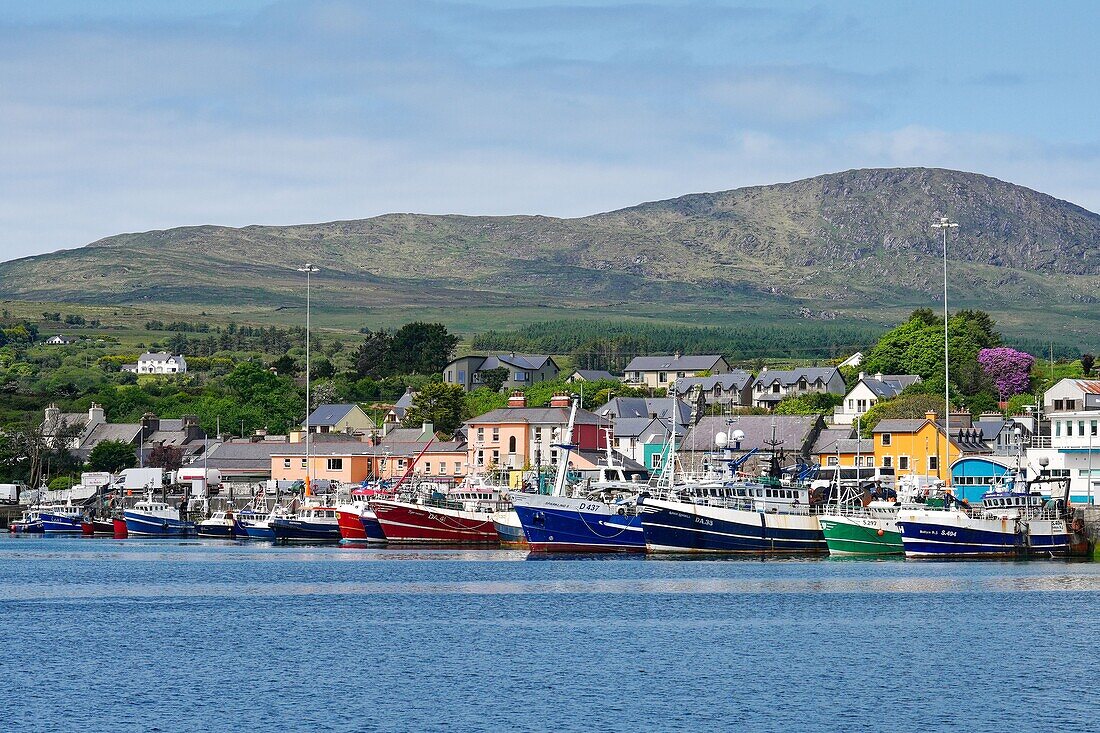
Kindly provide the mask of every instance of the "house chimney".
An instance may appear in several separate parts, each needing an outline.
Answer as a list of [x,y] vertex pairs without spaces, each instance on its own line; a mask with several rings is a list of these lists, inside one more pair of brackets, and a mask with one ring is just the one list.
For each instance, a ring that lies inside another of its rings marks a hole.
[[526,395],[521,391],[516,390],[512,392],[508,400],[508,408],[524,408],[527,404]]
[[674,352],[674,359],[678,359],[682,356],[681,352],[678,350]]
[[158,417],[152,413],[145,413],[141,419],[142,433],[146,436],[159,430],[160,425],[160,421]]
[[875,375],[875,379],[880,382],[883,380],[883,376],[884,376],[881,372],[877,372]]
[[865,372],[861,371],[858,374],[858,379],[860,380],[864,380],[866,376]]
[[930,410],[926,412],[926,419],[935,423],[937,419],[937,412],[934,410]]
[[433,422],[423,422],[422,425],[421,440],[428,440],[434,437],[435,431]]
[[557,408],[567,408],[571,406],[572,399],[572,395],[565,393],[554,394],[550,402],[550,407]]
[[59,422],[61,413],[60,410],[55,403],[51,403],[45,410],[45,422],[50,425],[54,425]]
[[105,412],[101,405],[93,402],[89,408],[88,417],[89,425],[97,425],[105,422]]

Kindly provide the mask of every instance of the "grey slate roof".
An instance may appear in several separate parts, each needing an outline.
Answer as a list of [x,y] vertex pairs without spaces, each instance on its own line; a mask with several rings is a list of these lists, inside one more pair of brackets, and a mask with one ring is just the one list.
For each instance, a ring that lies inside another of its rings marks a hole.
[[478,371],[495,369],[501,366],[518,368],[526,370],[540,370],[550,358],[548,355],[528,354],[516,354],[506,353],[504,354],[491,354],[486,357],[482,365],[478,367]]
[[838,441],[849,439],[853,436],[854,430],[850,427],[842,428],[828,428],[821,430],[812,450],[813,454],[830,453],[835,453],[837,448]]
[[983,439],[987,441],[995,440],[997,436],[1004,428],[1007,423],[1004,419],[981,419],[974,422],[974,428],[981,431]]
[[259,442],[226,442],[212,445],[205,459],[206,464],[209,468],[221,470],[223,473],[244,472],[252,473],[269,471],[271,458],[274,453],[286,450],[289,444],[266,441]]
[[342,419],[357,406],[353,404],[325,404],[318,407],[308,418],[308,422],[311,427],[316,426],[327,426],[331,427],[339,425]]
[[578,376],[587,381],[612,380],[618,380],[618,378],[609,371],[603,370],[576,369],[571,376]]
[[886,433],[897,432],[901,433],[914,432],[918,430],[928,421],[924,418],[918,419],[883,419],[878,422],[872,432],[876,434],[881,433]]
[[[668,419],[672,415],[672,398],[615,397],[594,411],[601,417],[613,416],[616,422],[624,418],[638,418],[655,416]],[[690,421],[692,409],[691,405],[677,398],[678,421],[680,425],[685,425]]]
[[176,356],[165,352],[145,352],[139,357],[139,361],[166,362]]
[[637,356],[626,367],[626,372],[639,371],[701,371],[711,369],[724,357],[720,355],[661,355],[657,356]]
[[627,437],[636,439],[648,430],[651,426],[658,422],[656,419],[648,417],[629,417],[615,419],[613,423],[615,437]]
[[678,447],[683,450],[710,451],[716,450],[715,436],[719,431],[730,435],[738,429],[746,435],[741,442],[741,452],[757,448],[764,452],[772,449],[764,443],[771,440],[774,419],[776,440],[782,441],[778,448],[788,453],[797,453],[811,450],[809,442],[816,432],[821,417],[800,415],[746,415],[728,423],[729,418],[721,416],[705,416],[678,441]]
[[757,377],[756,382],[766,385],[770,385],[777,381],[784,386],[796,385],[802,377],[811,384],[819,379],[826,384],[838,370],[834,367],[806,367],[789,370],[771,370],[763,372]]
[[687,377],[676,380],[675,387],[678,394],[684,395],[697,385],[704,391],[712,391],[715,385],[720,385],[725,391],[740,390],[753,381],[753,374],[742,370],[735,370],[728,373],[703,377]]

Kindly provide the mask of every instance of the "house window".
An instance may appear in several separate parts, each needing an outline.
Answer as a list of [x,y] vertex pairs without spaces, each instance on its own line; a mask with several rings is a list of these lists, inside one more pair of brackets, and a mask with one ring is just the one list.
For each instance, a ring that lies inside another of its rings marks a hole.
[[893,461],[893,457],[888,455],[882,457],[882,467],[887,468],[892,467]]
[[1065,421],[1065,428],[1067,437],[1073,437],[1073,421]]
[[448,384],[449,383],[453,382],[453,373],[451,370],[447,370],[445,374],[445,380]]
[[909,456],[898,456],[898,469],[903,471],[909,469]]
[[664,383],[662,382],[667,382],[667,373],[665,372],[659,372],[658,377],[658,381]]
[[499,450],[493,450],[492,453],[492,463],[495,464],[499,463]]
[[804,379],[800,379],[798,385],[799,389],[802,390],[806,390],[808,387],[807,381]]
[[493,427],[492,430],[492,438],[491,442],[495,443],[499,443],[499,427]]
[[682,380],[685,376],[685,372],[681,371],[677,372],[677,378]]
[[780,386],[778,382],[774,384],[773,384],[771,388],[771,393],[776,394],[780,393]]
[[1055,437],[1061,437],[1061,421],[1054,421]]
[[477,430],[477,439],[480,443],[484,441],[484,428],[480,426]]
[[1063,410],[1063,400],[1059,399],[1055,399],[1052,407],[1056,410]]
[[1070,411],[1076,409],[1076,400],[1069,399],[1065,401],[1066,409]]
[[514,435],[509,437],[509,453],[516,453],[516,438]]
[[284,469],[289,469],[291,466],[291,459],[286,457],[283,461],[283,465]]
[[429,461],[425,461],[424,464],[424,473],[426,474],[430,474],[431,472],[431,462]]
[[337,471],[342,470],[343,464],[343,458],[328,458],[326,464],[327,470],[332,471]]
[[827,457],[827,466],[838,466],[838,460],[837,456],[833,455]]
[[400,459],[397,459],[397,468],[400,470],[404,470],[406,465],[406,459],[402,458],[398,458]]
[[466,380],[466,374],[465,370],[457,370],[457,376],[458,382],[464,384]]
[[484,450],[478,450],[476,456],[476,466],[484,466]]
[[527,381],[527,374],[523,372],[514,372],[514,380],[518,382]]
[[881,436],[881,444],[884,446],[888,446],[892,444],[892,438],[891,434],[887,433],[883,433]]
[[[440,461],[438,474],[443,475],[446,473],[446,462],[444,461]],[[458,465],[456,462],[456,466]]]
[[1094,437],[1098,435],[1098,421],[1093,419],[1090,423],[1090,435]]
[[301,461],[301,467],[305,470],[308,466],[307,461],[304,457]]
[[939,471],[938,460],[938,456],[930,455],[928,458],[928,471]]
[[1085,421],[1082,420],[1078,422],[1078,435],[1084,438],[1085,434]]

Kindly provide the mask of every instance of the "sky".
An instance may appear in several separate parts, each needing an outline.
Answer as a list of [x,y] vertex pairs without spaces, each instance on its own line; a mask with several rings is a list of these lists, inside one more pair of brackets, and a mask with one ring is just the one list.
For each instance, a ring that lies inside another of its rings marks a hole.
[[1037,189],[1100,212],[1100,43],[1100,2],[898,2],[866,1],[576,0],[279,0],[5,0],[0,5],[0,260],[80,246],[111,234],[198,224],[289,224],[360,218],[391,212],[578,216],[689,193],[781,182],[854,167],[937,166],[980,172]]

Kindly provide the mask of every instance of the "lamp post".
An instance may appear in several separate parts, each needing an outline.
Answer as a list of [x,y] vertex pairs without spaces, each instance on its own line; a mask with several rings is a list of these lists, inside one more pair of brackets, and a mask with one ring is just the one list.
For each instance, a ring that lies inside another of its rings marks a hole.
[[944,367],[945,379],[945,434],[946,440],[945,451],[947,464],[950,465],[950,413],[949,390],[949,354],[948,321],[949,316],[948,305],[948,270],[947,247],[947,234],[949,229],[958,228],[958,223],[950,221],[949,217],[941,217],[940,221],[930,226],[935,229],[942,230],[944,314],[944,353],[945,363]]
[[309,262],[303,267],[296,271],[306,273],[307,295],[306,324],[306,417],[305,421],[306,437],[306,473],[304,485],[306,497],[311,495],[311,466],[310,446],[311,442],[309,418],[311,413],[310,394],[310,308],[311,304],[310,297],[310,275],[320,270]]

